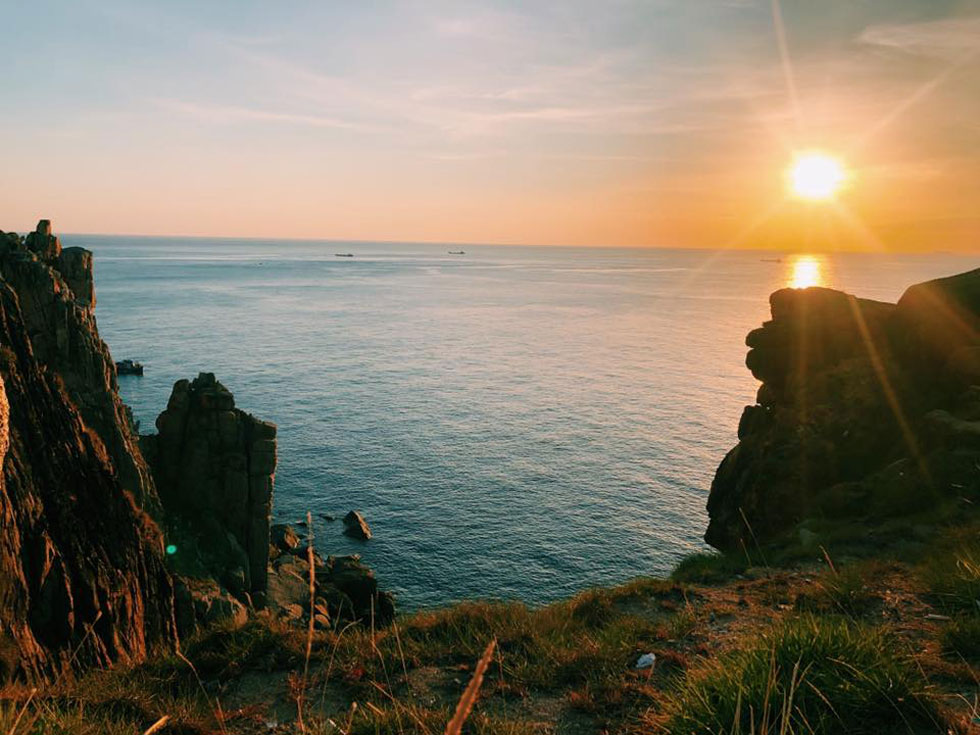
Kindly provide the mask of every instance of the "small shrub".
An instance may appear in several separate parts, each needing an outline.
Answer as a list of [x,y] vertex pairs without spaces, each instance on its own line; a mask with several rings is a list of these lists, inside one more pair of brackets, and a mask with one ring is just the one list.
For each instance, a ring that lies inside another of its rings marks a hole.
[[950,613],[964,611],[977,612],[980,602],[980,541],[974,540],[959,544],[952,549],[938,552],[925,562],[920,569],[920,576],[929,589],[937,604]]
[[671,733],[716,735],[738,732],[759,735],[821,735],[845,732],[855,735],[941,731],[935,706],[919,692],[923,683],[914,665],[894,655],[888,637],[878,629],[857,625],[839,618],[817,618],[806,616],[770,629],[746,649],[734,651],[690,672],[668,702],[669,715],[662,729]]
[[589,627],[601,627],[609,622],[615,615],[613,604],[608,593],[600,590],[594,590],[581,594],[570,601],[572,619],[583,623]]
[[980,663],[980,616],[973,615],[952,621],[944,630],[941,636],[941,643],[944,653],[962,658],[971,663]]
[[680,561],[671,574],[671,580],[678,582],[709,584],[721,583],[745,571],[747,564],[745,560],[734,556],[714,553],[699,552],[686,556]]
[[867,583],[869,576],[879,567],[859,564],[825,572],[814,584],[811,590],[799,596],[796,600],[796,608],[801,611],[844,615],[850,617],[859,617],[869,612],[882,599],[871,591]]
[[671,640],[681,640],[688,637],[697,630],[701,623],[700,619],[693,609],[688,607],[672,616],[667,621],[663,627],[663,636]]
[[[252,620],[240,627],[219,626],[189,644],[185,653],[186,658],[191,661],[200,676],[228,677],[249,667],[259,665],[263,668],[292,666],[301,660],[302,644],[298,629],[292,629],[268,620]],[[171,664],[180,671],[186,666],[183,662],[174,660]]]

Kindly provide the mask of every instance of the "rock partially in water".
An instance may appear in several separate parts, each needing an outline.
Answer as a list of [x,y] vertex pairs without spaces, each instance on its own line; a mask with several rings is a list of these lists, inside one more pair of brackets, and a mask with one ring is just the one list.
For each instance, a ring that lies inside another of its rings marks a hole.
[[359,512],[352,510],[344,517],[343,522],[345,527],[344,534],[357,539],[368,540],[372,538],[372,533],[367,523]]
[[391,594],[381,590],[372,570],[365,565],[357,555],[337,557],[328,557],[325,567],[316,571],[317,586],[326,592],[332,588],[341,594],[327,596],[328,603],[332,600],[334,617],[356,620],[381,626],[390,623],[395,614],[394,599]]
[[323,618],[317,622],[322,627],[327,627],[330,622],[359,622],[381,626],[386,625],[393,620],[395,613],[394,599],[391,594],[381,590],[373,573],[356,555],[341,557],[329,557],[325,562],[314,554],[313,584],[311,588],[308,551],[298,550],[294,553],[285,553],[273,560],[270,566],[267,593],[267,606],[274,614],[291,619],[296,618],[294,605],[304,612],[298,619],[307,620],[312,596],[315,619]]
[[167,519],[168,531],[184,539],[173,558],[177,571],[194,576],[213,576],[236,595],[264,593],[269,559],[270,524],[276,461],[276,426],[235,408],[234,396],[210,373],[201,373],[196,379],[176,381],[166,410],[156,419],[158,434],[141,437],[141,445],[151,466]]
[[292,527],[287,524],[276,524],[271,526],[270,531],[270,543],[277,553],[292,553],[300,547],[301,541],[300,537]]

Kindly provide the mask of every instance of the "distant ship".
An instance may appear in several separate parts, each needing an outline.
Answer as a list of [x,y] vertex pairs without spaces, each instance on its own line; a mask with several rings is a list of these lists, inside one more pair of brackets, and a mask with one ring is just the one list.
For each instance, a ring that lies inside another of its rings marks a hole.
[[762,262],[781,263],[783,259],[779,258],[765,258],[761,259]]
[[144,372],[143,364],[130,359],[126,359],[115,363],[116,371],[117,375],[137,375],[142,376]]
[[351,258],[355,256],[351,253],[335,253],[335,257],[342,257]]
[[448,251],[449,254],[458,255],[465,255],[465,251],[460,250],[458,251]]

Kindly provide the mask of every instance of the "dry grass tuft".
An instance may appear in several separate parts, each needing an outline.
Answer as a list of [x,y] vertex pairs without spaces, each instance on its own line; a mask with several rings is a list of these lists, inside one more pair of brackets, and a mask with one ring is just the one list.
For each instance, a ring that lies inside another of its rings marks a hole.
[[447,725],[444,735],[460,735],[464,723],[472,710],[477,698],[496,646],[496,642],[494,638],[487,646],[475,669],[473,677],[460,699],[453,717]]

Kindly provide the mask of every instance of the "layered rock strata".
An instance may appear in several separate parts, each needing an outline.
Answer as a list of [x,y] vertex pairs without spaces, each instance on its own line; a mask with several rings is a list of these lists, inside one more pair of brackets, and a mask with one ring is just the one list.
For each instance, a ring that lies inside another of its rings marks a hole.
[[46,220],[26,239],[0,232],[0,534],[0,680],[36,680],[60,675],[72,668],[140,660],[155,646],[170,646],[176,639],[172,580],[164,565],[161,533],[143,507],[157,507],[153,487],[116,391],[109,355],[96,330],[90,254],[82,249],[61,249]]

